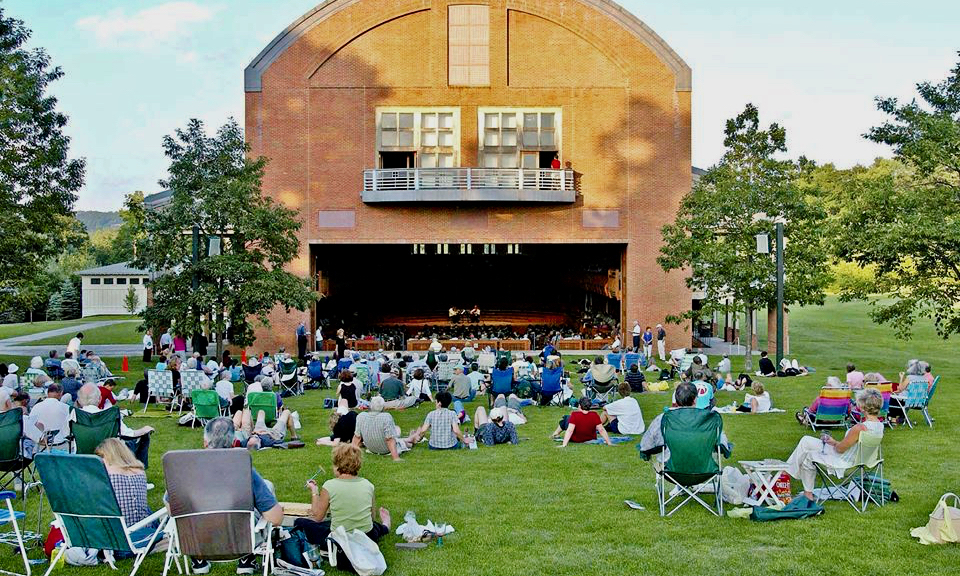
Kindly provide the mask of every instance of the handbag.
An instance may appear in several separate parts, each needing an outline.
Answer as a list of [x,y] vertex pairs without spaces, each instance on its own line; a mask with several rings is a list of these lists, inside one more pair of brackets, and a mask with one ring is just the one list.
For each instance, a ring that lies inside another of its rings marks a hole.
[[[387,567],[385,559],[375,542],[358,529],[348,533],[343,526],[339,526],[335,531],[330,534],[330,539],[334,541],[349,561],[354,571],[360,576],[378,576],[383,574]],[[329,555],[333,557],[334,552]],[[346,569],[341,566],[341,570]]]
[[[934,510],[930,515],[926,526],[912,529],[911,536],[919,539],[921,544],[927,545],[932,544],[941,544],[951,542],[956,543],[960,541],[960,497],[953,493],[946,493],[939,500]],[[952,499],[953,507],[947,503]]]

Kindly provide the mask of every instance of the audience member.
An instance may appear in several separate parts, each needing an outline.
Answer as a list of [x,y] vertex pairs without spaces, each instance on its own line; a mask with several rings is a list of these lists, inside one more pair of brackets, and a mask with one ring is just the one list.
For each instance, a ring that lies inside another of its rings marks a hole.
[[325,436],[317,439],[317,445],[332,446],[336,446],[342,443],[351,443],[356,433],[357,412],[350,410],[347,406],[345,401],[341,400],[338,406],[330,415],[329,424],[331,432],[330,436]]
[[[138,460],[143,463],[145,469],[149,467],[148,460],[149,455],[150,435],[155,429],[147,425],[136,430],[129,427],[121,416],[120,427],[120,436],[135,455]],[[104,410],[100,408],[101,400],[100,389],[94,383],[88,383],[80,387],[77,393],[77,398],[75,410],[78,408],[88,413],[95,414]],[[75,414],[71,414],[71,421],[77,420]]]
[[[132,526],[149,517],[152,513],[147,501],[148,485],[144,465],[134,455],[123,441],[117,438],[107,438],[95,449],[95,454],[103,460],[126,526]],[[157,529],[157,521],[131,533],[131,539],[135,542],[150,538]],[[132,553],[118,550],[115,554],[115,559],[125,559],[134,557]]]
[[[658,468],[670,459],[669,449],[665,445],[661,426],[663,414],[658,414],[648,427],[640,442],[639,450],[644,454],[649,456],[659,454],[654,466]],[[698,391],[696,386],[689,382],[681,382],[676,388],[674,396],[674,406],[669,410],[690,409],[700,409],[695,406],[698,396]],[[718,445],[725,456],[729,457],[732,447],[725,432],[721,432]]]
[[430,412],[421,426],[411,436],[411,443],[416,443],[430,430],[429,448],[435,450],[457,449],[461,447],[465,439],[460,429],[458,415],[448,408],[453,400],[449,392],[444,391],[437,394],[436,399],[436,409]]
[[631,396],[631,387],[628,382],[621,382],[617,388],[621,398],[604,406],[601,415],[601,422],[608,432],[616,434],[636,435],[643,434],[645,427],[640,407],[636,399]]
[[237,431],[237,438],[240,446],[253,450],[264,448],[270,448],[283,443],[288,431],[291,436],[291,441],[299,440],[298,431],[301,427],[298,413],[287,410],[280,412],[274,425],[266,426],[266,416],[262,410],[258,411],[255,422],[248,407],[233,415],[234,426]]
[[752,383],[752,393],[746,393],[744,403],[736,408],[740,412],[759,413],[768,412],[771,408],[771,401],[769,392],[765,391],[764,386],[759,380]]
[[571,414],[563,417],[551,437],[557,437],[563,434],[562,442],[558,447],[566,447],[570,442],[582,443],[596,440],[598,433],[609,446],[613,445],[599,415],[591,410],[592,402],[588,397],[584,396],[579,399],[577,408],[573,410]]
[[773,362],[769,357],[767,351],[762,351],[759,360],[759,374],[768,377],[775,377],[777,374],[776,368],[773,363]]
[[371,398],[369,410],[361,413],[357,416],[353,444],[357,446],[363,445],[371,453],[383,455],[390,454],[394,461],[400,461],[400,454],[409,450],[414,444],[407,439],[401,438],[400,428],[396,425],[392,416],[384,411],[384,401],[382,397],[376,396]]
[[507,407],[497,407],[492,409],[488,417],[483,406],[478,406],[475,414],[474,423],[476,431],[476,440],[487,446],[509,443],[518,445],[519,439],[515,425],[507,418]]

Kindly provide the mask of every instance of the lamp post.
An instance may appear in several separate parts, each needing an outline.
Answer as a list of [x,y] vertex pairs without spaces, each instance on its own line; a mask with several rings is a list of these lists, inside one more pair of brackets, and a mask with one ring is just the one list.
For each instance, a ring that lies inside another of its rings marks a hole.
[[[775,223],[775,232],[776,238],[775,251],[776,273],[776,359],[778,367],[784,355],[784,280],[785,276],[783,252],[784,246],[784,223],[778,219]],[[769,234],[764,233],[756,235],[757,245],[757,252],[763,254],[769,254],[770,250],[769,241]]]

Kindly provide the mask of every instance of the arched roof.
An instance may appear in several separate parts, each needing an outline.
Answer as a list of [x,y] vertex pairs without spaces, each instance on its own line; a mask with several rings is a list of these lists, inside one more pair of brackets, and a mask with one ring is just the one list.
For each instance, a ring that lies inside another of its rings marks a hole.
[[[258,92],[262,90],[262,75],[271,64],[289,47],[312,28],[338,12],[345,9],[363,0],[326,0],[299,18],[273,39],[251,62],[244,71],[245,92]],[[658,35],[634,15],[612,0],[578,0],[604,14],[632,33],[652,51],[672,70],[675,76],[675,87],[677,91],[690,91],[692,86],[691,69],[675,51]]]

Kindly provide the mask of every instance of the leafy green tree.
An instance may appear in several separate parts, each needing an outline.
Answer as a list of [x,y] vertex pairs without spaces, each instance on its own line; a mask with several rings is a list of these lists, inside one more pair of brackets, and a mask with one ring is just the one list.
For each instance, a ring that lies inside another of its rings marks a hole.
[[24,48],[31,33],[20,20],[5,17],[0,8],[0,143],[0,230],[5,231],[0,236],[0,287],[13,289],[0,292],[0,309],[13,304],[13,295],[44,268],[38,264],[56,255],[66,246],[78,241],[78,228],[72,213],[77,191],[83,183],[85,161],[68,157],[70,139],[62,132],[68,119],[57,110],[57,99],[48,93],[49,85],[64,75],[60,67],[52,67],[45,50]]
[[[682,270],[688,272],[687,285],[694,290],[705,290],[706,296],[699,311],[684,310],[669,319],[674,322],[714,312],[745,312],[747,316],[745,345],[750,346],[753,339],[753,315],[755,310],[776,305],[776,267],[771,255],[757,254],[755,235],[773,232],[772,220],[783,221],[788,245],[784,252],[786,279],[784,286],[785,305],[822,304],[828,280],[828,257],[821,224],[825,213],[797,182],[812,166],[803,159],[799,164],[780,158],[786,151],[786,131],[775,123],[761,130],[758,109],[749,103],[741,114],[726,123],[724,146],[726,151],[718,164],[710,168],[682,200],[674,221],[662,228],[664,242],[657,261],[665,271]],[[746,370],[752,369],[752,357],[748,354],[745,359]]]
[[116,232],[111,242],[113,262],[125,262],[134,260],[136,256],[136,244],[146,236],[146,210],[144,204],[144,194],[140,190],[125,196],[124,207],[118,212],[123,222]]
[[126,294],[124,298],[124,308],[131,314],[135,314],[139,308],[140,302],[138,294],[133,286],[128,286]]
[[[229,316],[233,343],[240,345],[252,344],[251,320],[256,319],[268,326],[267,314],[276,306],[305,310],[315,299],[308,279],[297,277],[283,269],[299,252],[297,233],[302,224],[296,211],[282,206],[262,194],[261,185],[266,158],[248,158],[249,147],[244,140],[241,128],[232,119],[212,136],[208,136],[201,121],[192,119],[184,129],[164,138],[163,146],[170,163],[168,179],[160,183],[172,191],[171,205],[146,215],[146,236],[137,245],[136,267],[165,272],[150,283],[154,302],[144,311],[145,327],[154,327],[175,324],[181,333],[189,335],[202,330],[201,313],[209,317],[211,330],[220,337],[216,338],[218,354]],[[203,256],[209,236],[220,239],[222,248],[219,255]],[[201,258],[193,262],[191,232],[196,225],[201,242]]]
[[853,180],[841,196],[843,209],[836,210],[833,249],[839,258],[873,269],[875,273],[869,279],[845,287],[841,295],[847,299],[869,299],[876,294],[884,296],[872,300],[871,316],[876,323],[890,323],[901,337],[909,337],[914,323],[918,318],[932,318],[938,333],[945,338],[960,331],[960,168],[960,67],[960,62],[941,83],[924,82],[917,85],[920,98],[904,104],[893,98],[877,98],[878,109],[888,115],[888,120],[865,135],[871,141],[891,145],[901,166],[886,173],[878,170],[866,177]]

